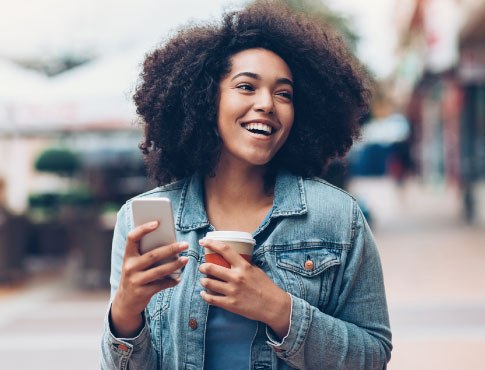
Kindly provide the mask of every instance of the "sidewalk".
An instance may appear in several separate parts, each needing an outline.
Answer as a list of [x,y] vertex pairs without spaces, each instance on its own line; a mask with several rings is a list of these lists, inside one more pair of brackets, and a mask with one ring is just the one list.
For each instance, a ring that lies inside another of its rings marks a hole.
[[78,370],[99,369],[99,352],[103,322],[108,300],[108,291],[81,291],[72,283],[71,274],[68,269],[62,269],[10,289],[2,289],[4,294],[0,294],[0,366],[1,370],[59,370],[63,369]]
[[484,369],[480,355],[485,347],[485,274],[483,267],[485,263],[485,230],[468,226],[463,223],[460,213],[461,205],[458,194],[451,190],[439,189],[432,190],[414,181],[409,182],[403,189],[399,189],[388,179],[357,179],[352,183],[351,192],[366,201],[375,219],[373,227],[380,251],[382,260],[389,306],[394,348],[389,370],[458,370],[462,369],[473,370]]

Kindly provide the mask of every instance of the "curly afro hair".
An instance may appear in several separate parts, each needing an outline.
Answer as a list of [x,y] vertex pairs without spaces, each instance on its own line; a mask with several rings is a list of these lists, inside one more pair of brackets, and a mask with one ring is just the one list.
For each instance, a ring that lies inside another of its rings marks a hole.
[[218,160],[221,148],[221,141],[217,131],[217,105],[218,85],[222,78],[230,72],[230,57],[243,50],[253,48],[264,48],[272,51],[285,60],[293,74],[295,120],[288,139],[269,164],[270,174],[281,167],[301,176],[321,176],[330,160],[344,155],[359,135],[360,128],[359,120],[368,111],[370,95],[370,80],[363,67],[352,54],[342,39],[329,25],[310,15],[293,11],[280,1],[257,1],[238,11],[225,14],[222,23],[205,25],[190,25],[180,30],[162,46],[149,54],[144,63],[140,83],[133,97],[144,129],[144,141],[139,145],[145,157],[149,175],[160,185],[189,176],[197,172],[210,175]]

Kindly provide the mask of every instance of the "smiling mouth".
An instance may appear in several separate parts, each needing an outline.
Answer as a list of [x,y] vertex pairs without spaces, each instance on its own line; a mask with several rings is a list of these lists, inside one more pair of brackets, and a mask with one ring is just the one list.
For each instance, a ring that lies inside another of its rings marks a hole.
[[256,122],[252,122],[243,125],[243,128],[252,133],[266,136],[270,136],[273,132],[274,131],[272,127],[264,123]]

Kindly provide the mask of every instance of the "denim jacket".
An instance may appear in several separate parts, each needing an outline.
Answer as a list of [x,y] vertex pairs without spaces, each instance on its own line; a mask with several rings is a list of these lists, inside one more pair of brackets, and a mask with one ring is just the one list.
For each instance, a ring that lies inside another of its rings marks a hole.
[[[249,369],[385,369],[392,349],[391,337],[381,264],[374,238],[354,198],[345,192],[318,178],[303,179],[286,172],[280,172],[276,180],[272,215],[252,234],[256,241],[252,262],[260,268],[280,287],[290,294],[292,301],[289,332],[280,342],[268,326],[260,321],[251,345]],[[203,201],[203,182],[200,176],[195,176],[143,193],[140,197],[169,197],[172,201],[178,241],[188,241],[189,249],[183,253],[190,258],[182,273],[181,281],[177,286],[160,292],[153,296],[144,313],[144,327],[135,338],[116,338],[111,332],[107,313],[102,344],[101,369],[153,370],[158,369],[203,369],[205,339],[208,305],[200,296],[202,275],[197,268],[205,261],[203,248],[197,242],[213,229],[207,217]],[[111,282],[111,300],[118,286],[127,233],[134,228],[130,200],[119,211],[113,239]]]

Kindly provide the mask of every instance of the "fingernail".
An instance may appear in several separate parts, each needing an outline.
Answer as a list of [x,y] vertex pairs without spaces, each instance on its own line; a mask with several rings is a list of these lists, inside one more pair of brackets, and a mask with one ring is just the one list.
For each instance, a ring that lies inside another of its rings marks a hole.
[[200,241],[199,239],[199,243],[200,245],[204,245],[206,242],[206,240],[205,239],[201,239]]
[[186,263],[188,262],[189,258],[186,256],[182,257],[180,257],[180,261],[185,264]]
[[180,242],[179,244],[179,248],[182,250],[187,248],[188,247],[188,243],[186,242]]
[[152,221],[151,222],[150,221],[148,225],[150,228],[154,228],[158,226],[158,221]]

